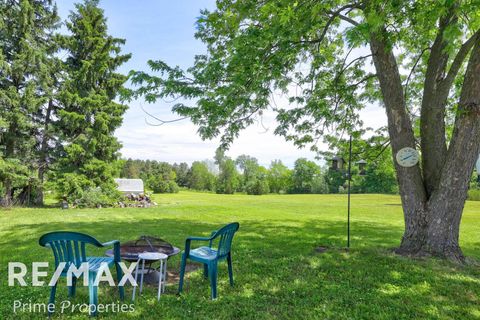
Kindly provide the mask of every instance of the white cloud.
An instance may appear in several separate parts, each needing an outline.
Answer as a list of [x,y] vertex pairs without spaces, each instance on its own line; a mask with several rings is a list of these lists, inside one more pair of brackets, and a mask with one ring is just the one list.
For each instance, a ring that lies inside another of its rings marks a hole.
[[360,117],[363,122],[365,127],[370,127],[374,129],[377,129],[383,126],[387,126],[387,117],[385,111],[385,109],[376,105],[372,105],[367,107],[360,112]]
[[[142,111],[141,104],[150,113],[162,119],[175,119],[177,115],[171,114],[170,105],[165,103],[145,104],[136,101],[131,104],[131,108],[126,113],[122,127],[117,130],[116,135],[123,144],[121,152],[123,157],[128,158],[158,160],[172,163],[184,162],[191,163],[198,160],[212,159],[219,144],[219,139],[203,141],[197,133],[197,127],[188,120],[157,126],[151,126],[145,123],[145,119],[149,117],[149,122],[155,122]],[[243,153],[257,158],[262,165],[268,166],[272,160],[279,159],[292,168],[295,159],[304,157],[314,161],[316,154],[307,148],[299,149],[291,142],[287,142],[284,138],[273,134],[276,124],[274,111],[264,112],[261,123],[259,122],[242,131],[229,150],[226,155],[235,158]],[[376,128],[386,125],[386,116],[383,108],[372,105],[361,111],[360,115],[366,126]],[[319,145],[325,150],[325,146]]]
[[[214,157],[215,151],[219,144],[219,140],[204,141],[198,136],[196,126],[187,120],[156,127],[145,124],[146,115],[138,105],[129,110],[126,115],[123,126],[117,130],[116,135],[123,144],[121,152],[124,158],[150,159],[171,162],[190,162]],[[242,154],[246,154],[256,157],[262,165],[268,165],[272,159],[281,159],[285,164],[292,166],[296,158],[305,157],[313,160],[316,154],[307,149],[298,150],[291,142],[286,142],[283,137],[275,136],[273,132],[275,128],[275,121],[270,117],[264,117],[263,124],[258,123],[253,125],[242,132],[239,137],[233,144],[227,154],[234,158]],[[173,119],[176,117],[168,112],[154,113],[163,119]],[[149,106],[148,111],[154,110],[156,106]]]

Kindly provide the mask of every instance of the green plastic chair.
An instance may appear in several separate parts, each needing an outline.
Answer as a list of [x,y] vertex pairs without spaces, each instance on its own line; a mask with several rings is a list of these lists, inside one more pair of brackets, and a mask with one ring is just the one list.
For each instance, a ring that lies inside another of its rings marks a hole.
[[[94,286],[94,281],[102,263],[107,263],[109,267],[115,263],[118,283],[124,275],[119,264],[121,260],[120,255],[120,242],[115,240],[103,243],[88,235],[75,232],[60,231],[44,234],[39,240],[39,244],[44,247],[48,247],[52,249],[55,260],[55,269],[62,262],[67,263],[60,276],[66,277],[68,269],[72,264],[78,268],[84,262],[88,262],[89,282],[89,295],[90,305],[95,305],[95,310],[90,314],[95,316],[97,314],[98,296],[98,286]],[[114,246],[114,257],[87,257],[86,252],[86,247],[87,243],[96,247]],[[70,297],[74,297],[77,278],[73,277],[72,282],[72,286],[68,286],[68,293]],[[49,303],[53,304],[55,301],[56,285],[51,288]],[[123,286],[119,286],[120,299],[124,300],[124,290]]]
[[[183,286],[186,263],[187,258],[193,261],[199,262],[204,264],[204,277],[210,279],[211,293],[211,299],[217,299],[217,269],[218,261],[227,259],[230,285],[234,286],[231,253],[231,245],[235,233],[239,228],[239,223],[235,222],[227,225],[216,231],[212,232],[211,237],[187,237],[185,245],[185,251],[182,256],[179,287],[178,291],[179,295],[183,290]],[[209,241],[209,246],[204,246],[194,249],[190,248],[192,241]],[[212,244],[218,239],[218,248],[212,248]]]

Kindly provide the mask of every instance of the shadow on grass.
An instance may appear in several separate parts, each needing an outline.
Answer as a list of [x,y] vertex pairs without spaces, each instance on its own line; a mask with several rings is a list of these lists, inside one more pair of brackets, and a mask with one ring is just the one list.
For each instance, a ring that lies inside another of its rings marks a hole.
[[[185,294],[180,297],[175,296],[177,285],[171,285],[158,304],[155,299],[154,288],[147,288],[147,292],[137,300],[135,313],[122,315],[123,318],[152,319],[156,317],[200,319],[219,318],[223,319],[244,318],[269,319],[273,318],[296,319],[405,319],[420,318],[424,319],[471,318],[480,317],[479,304],[479,271],[471,268],[460,268],[437,260],[415,261],[393,255],[390,249],[398,244],[403,230],[390,226],[381,226],[373,223],[357,222],[352,223],[352,248],[349,253],[344,251],[346,227],[344,223],[309,220],[305,221],[287,220],[267,222],[243,219],[233,245],[233,255],[235,287],[229,287],[226,266],[222,263],[219,274],[219,300],[209,301],[209,284],[203,278],[200,270],[192,273],[187,277]],[[58,230],[68,230],[87,233],[102,241],[117,239],[124,242],[144,234],[160,237],[183,249],[184,240],[188,235],[208,236],[211,231],[219,228],[218,224],[185,220],[159,219],[114,222],[102,221],[79,223],[66,222],[31,225],[18,225],[14,231],[6,233],[2,240],[2,267],[6,266],[7,261],[20,261],[26,263],[49,260],[53,264],[52,253],[38,246],[37,241],[42,234]],[[18,299],[30,299],[35,302],[47,301],[49,288],[17,287],[9,289],[3,282],[0,287],[2,299],[0,303],[0,316],[7,320],[11,315],[12,301]],[[118,296],[115,288],[102,287],[99,297],[101,303],[115,302]],[[81,287],[74,302],[83,303],[88,302],[88,291]],[[179,266],[179,255],[169,262],[169,270],[177,270]],[[66,287],[60,286],[58,301],[67,300]],[[322,254],[313,253],[317,245],[329,246],[329,250]],[[35,318],[32,314],[24,313],[14,318]],[[104,254],[102,250],[89,250],[90,255]],[[86,318],[83,314],[73,313],[73,317]],[[106,318],[119,316],[115,314],[103,314]],[[131,291],[127,289],[127,298]],[[45,315],[35,315],[41,318]]]

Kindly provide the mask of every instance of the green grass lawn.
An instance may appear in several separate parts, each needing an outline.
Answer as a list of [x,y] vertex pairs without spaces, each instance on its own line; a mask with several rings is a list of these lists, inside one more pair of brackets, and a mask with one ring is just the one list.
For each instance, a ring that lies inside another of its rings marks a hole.
[[[183,249],[185,237],[191,235],[208,236],[211,231],[228,222],[237,221],[241,224],[233,245],[233,256],[235,287],[229,287],[226,264],[222,262],[219,272],[219,299],[211,302],[208,282],[203,279],[201,269],[188,274],[184,295],[176,296],[177,284],[170,284],[160,302],[156,302],[155,288],[151,287],[135,302],[135,313],[117,314],[102,314],[99,318],[141,319],[409,319],[480,319],[480,267],[473,265],[462,267],[436,260],[412,260],[394,255],[390,249],[399,245],[403,227],[403,219],[399,197],[382,195],[352,195],[352,249],[347,253],[343,248],[346,244],[346,195],[270,195],[266,196],[226,195],[182,192],[178,194],[156,196],[157,207],[147,208],[63,210],[57,209],[16,209],[0,211],[0,319],[22,319],[45,318],[45,314],[24,313],[12,315],[13,300],[48,302],[49,287],[7,287],[7,265],[10,260],[28,263],[35,261],[52,261],[52,253],[38,245],[38,238],[44,233],[56,230],[71,230],[88,233],[103,241],[114,239],[128,241],[144,234],[160,237]],[[461,244],[466,256],[480,260],[480,202],[470,202],[466,204],[461,230]],[[115,288],[101,286],[99,294],[99,303],[117,302],[118,295]],[[88,303],[88,290],[80,287],[73,303]],[[55,318],[84,319],[86,315],[78,313],[55,314]],[[67,291],[63,280],[57,292],[57,301],[67,300]],[[169,271],[178,271],[180,259],[179,255],[169,261]],[[319,245],[330,246],[329,250],[322,254],[315,253],[314,248]],[[127,288],[127,298],[131,298],[131,288]]]

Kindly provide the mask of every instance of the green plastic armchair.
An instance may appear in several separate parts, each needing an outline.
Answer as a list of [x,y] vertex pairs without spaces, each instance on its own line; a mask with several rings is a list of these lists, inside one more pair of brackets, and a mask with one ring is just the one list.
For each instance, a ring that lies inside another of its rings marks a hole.
[[[121,260],[120,255],[120,242],[115,240],[103,243],[88,235],[76,232],[60,231],[44,234],[39,240],[39,244],[44,247],[48,247],[52,249],[54,256],[56,270],[61,262],[65,262],[66,264],[61,276],[66,277],[69,267],[73,264],[78,268],[83,262],[88,262],[89,284],[89,295],[90,305],[95,305],[95,308],[91,315],[97,315],[98,295],[98,286],[95,285],[95,278],[102,265],[106,263],[109,267],[115,263],[118,283],[124,275],[119,264]],[[96,247],[105,247],[114,245],[114,257],[87,257],[86,252],[86,247],[87,243]],[[72,285],[67,287],[70,298],[75,295],[76,280],[75,276],[72,280]],[[49,303],[53,304],[55,302],[56,284],[51,289]],[[119,286],[119,294],[122,301],[124,298],[124,290],[123,286]]]
[[[239,223],[235,222],[227,225],[216,231],[212,232],[211,237],[187,237],[185,245],[185,250],[182,256],[179,287],[178,291],[179,295],[183,289],[184,278],[186,263],[187,259],[198,262],[203,263],[204,267],[204,276],[210,278],[211,294],[211,299],[217,299],[217,266],[219,261],[227,259],[230,284],[232,287],[234,283],[233,276],[231,250],[232,241],[235,233],[239,228]],[[200,247],[195,249],[191,249],[191,241],[208,241],[210,245]],[[213,248],[212,245],[218,237],[218,248]]]

